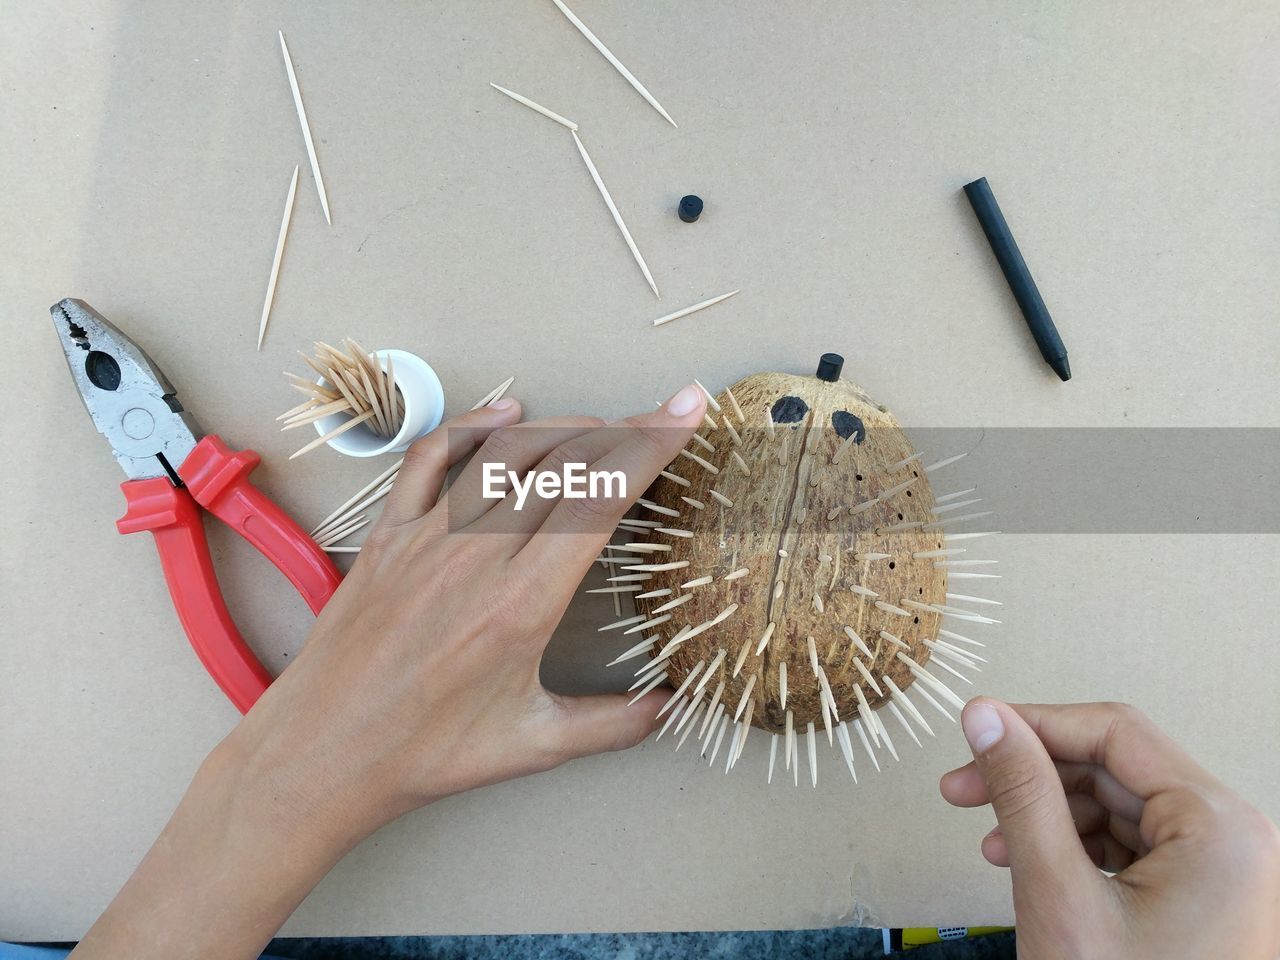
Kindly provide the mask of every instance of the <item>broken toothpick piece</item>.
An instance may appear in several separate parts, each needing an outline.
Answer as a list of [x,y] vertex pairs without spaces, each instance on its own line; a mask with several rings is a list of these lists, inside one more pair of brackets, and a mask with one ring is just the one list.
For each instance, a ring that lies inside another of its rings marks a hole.
[[740,290],[736,290],[711,298],[661,317],[653,321],[652,325],[656,327],[686,316],[721,302],[737,294]]

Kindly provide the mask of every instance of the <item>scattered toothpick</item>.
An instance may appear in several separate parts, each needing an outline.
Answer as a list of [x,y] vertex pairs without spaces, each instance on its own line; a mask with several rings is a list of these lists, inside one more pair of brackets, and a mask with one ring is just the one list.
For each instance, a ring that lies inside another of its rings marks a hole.
[[261,349],[273,301],[286,238],[292,214],[299,173],[299,168],[296,164],[288,191],[279,231],[260,320],[257,349]]
[[561,0],[552,0],[563,14],[579,31],[657,112],[674,127],[678,126],[668,113],[646,88],[640,82]]
[[578,128],[578,124],[562,116],[513,91],[491,82],[490,86],[514,100],[520,103],[576,132]]
[[278,31],[281,48],[296,109],[322,209],[328,225],[332,223],[325,189],[313,141],[312,135],[289,51],[282,31]]
[[652,325],[656,327],[686,316],[721,302],[737,294],[740,290],[736,290],[711,298],[661,317],[653,321]]
[[660,300],[661,296],[646,263],[622,218],[613,199],[577,133],[571,131],[571,135],[590,174],[637,264],[656,297]]

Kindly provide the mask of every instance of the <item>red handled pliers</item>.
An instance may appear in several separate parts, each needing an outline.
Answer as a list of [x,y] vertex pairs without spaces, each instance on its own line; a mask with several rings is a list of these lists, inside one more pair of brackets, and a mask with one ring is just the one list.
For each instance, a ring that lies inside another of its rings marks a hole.
[[128,479],[122,486],[128,509],[116,525],[121,534],[150,531],[155,539],[170,595],[187,636],[207,671],[239,710],[246,713],[272,682],[272,677],[246,645],[225,607],[206,541],[201,506],[242,535],[293,583],[314,613],[319,613],[342,581],[340,573],[316,542],[248,480],[261,458],[253,451],[232,451],[216,435],[205,435],[178,399],[173,385],[141,348],[86,303],[67,298],[50,309],[72,375],[97,430],[105,436]]

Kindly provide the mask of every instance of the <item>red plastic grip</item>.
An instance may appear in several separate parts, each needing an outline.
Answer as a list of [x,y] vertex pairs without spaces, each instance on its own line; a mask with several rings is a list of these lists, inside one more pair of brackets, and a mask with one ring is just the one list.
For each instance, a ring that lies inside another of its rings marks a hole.
[[261,460],[254,451],[232,451],[217,436],[209,435],[199,441],[178,472],[194,500],[242,535],[292,582],[314,613],[319,613],[341,582],[341,575],[329,557],[305,531],[249,481],[248,476]]
[[129,508],[116,526],[124,534],[148,530],[154,535],[170,594],[185,632],[206,670],[238,709],[246,713],[274,679],[246,645],[225,606],[203,530],[203,518],[197,503],[241,534],[294,584],[312,611],[318,614],[341,583],[341,574],[316,542],[248,480],[261,458],[253,451],[232,451],[217,436],[205,436],[177,470],[186,487],[177,488],[166,478],[131,481],[121,485]]
[[191,644],[208,673],[239,710],[246,713],[272,682],[272,677],[245,644],[224,603],[205,538],[202,515],[190,495],[164,478],[125,482],[122,487],[127,503],[126,513],[117,523],[118,530],[125,534],[148,530],[153,534],[172,601]]

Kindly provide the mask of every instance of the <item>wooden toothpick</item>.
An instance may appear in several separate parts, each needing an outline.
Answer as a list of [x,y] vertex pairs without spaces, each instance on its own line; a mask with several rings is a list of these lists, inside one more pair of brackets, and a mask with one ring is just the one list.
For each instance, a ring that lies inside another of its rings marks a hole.
[[682,697],[677,703],[668,718],[664,723],[658,734],[655,738],[655,742],[661,738],[678,718],[688,703],[687,698]]
[[677,127],[676,123],[662,106],[640,82],[561,0],[553,0],[562,13],[597,50],[657,112],[673,126]]
[[845,625],[842,629],[857,649],[870,660],[874,660],[874,655],[867,645],[857,633],[849,626]]
[[706,660],[699,660],[681,684],[664,705],[659,710],[655,718],[659,718],[679,699],[683,697],[690,684],[693,683],[706,665]]
[[836,733],[840,748],[848,769],[855,784],[857,783],[857,777],[854,765],[852,745],[847,723],[842,722],[837,727]]
[[737,294],[739,290],[732,291],[706,300],[666,315],[653,321],[652,325],[656,327],[686,316],[719,303]]
[[983,502],[983,498],[972,498],[939,505],[940,501],[936,503],[934,508],[930,512],[936,516],[979,503]]
[[613,660],[606,664],[606,666],[612,666],[616,665],[643,654],[651,650],[655,644],[652,640],[645,639]]
[[629,701],[629,705],[633,705],[648,693],[667,680],[668,674],[664,671],[656,676],[649,684],[642,689]]
[[883,679],[890,689],[892,702],[899,705],[931,736],[937,736],[918,709],[889,676],[885,675]]
[[727,728],[729,718],[726,711],[720,721],[709,761],[709,765],[713,765],[723,740],[725,732]]
[[962,459],[969,454],[963,453],[942,460],[924,468],[924,473],[929,473],[935,470],[945,467]]
[[299,173],[299,167],[295,165],[287,195],[272,262],[267,289],[262,310],[257,345],[257,350],[261,349],[273,301],[286,238],[292,214]]
[[873,749],[867,737],[866,729],[860,719],[856,719],[851,722],[867,754],[878,772],[880,771],[880,765]]
[[739,720],[751,698],[751,693],[757,680],[758,674],[752,674],[748,680],[733,717],[734,723]]
[[698,717],[704,712],[707,705],[700,703],[692,710],[686,710],[685,715],[677,725],[677,733],[682,726],[688,725],[677,743],[676,749],[677,753],[691,733],[697,726]]
[[756,648],[755,655],[759,656],[766,648],[772,636],[776,626],[776,622],[769,622]]
[[913,485],[917,481],[918,477],[913,477],[908,480],[898,484],[885,490],[878,495],[877,499],[882,502],[887,501],[899,493],[904,491]]
[[814,789],[817,785],[817,762],[816,745],[815,726],[813,722],[807,723],[807,742],[808,758],[811,775],[811,784]]
[[327,223],[332,224],[326,193],[315,150],[313,139],[290,54],[282,31],[278,31],[280,44],[296,109],[322,209]]
[[353,417],[323,436],[318,437],[294,453],[290,455],[289,460],[294,459],[308,452],[372,418],[374,412],[368,411],[358,416]]
[[656,297],[660,300],[661,296],[646,263],[623,220],[609,192],[577,133],[571,130],[571,135],[589,172],[637,264]]
[[680,455],[696,463],[713,475],[719,475],[719,469],[701,457],[685,449],[681,449]]
[[694,383],[702,390],[711,409],[716,413],[720,413],[722,409],[712,393],[698,380],[694,377]]
[[923,745],[896,702],[890,700],[886,706],[901,726],[919,747],[923,747]]
[[515,92],[494,83],[490,82],[490,86],[514,100],[555,121],[573,131],[578,131],[578,124],[558,114]]
[[723,427],[729,434],[735,446],[739,446],[743,443],[741,436],[731,422],[729,418],[728,414],[723,414],[721,419]]

